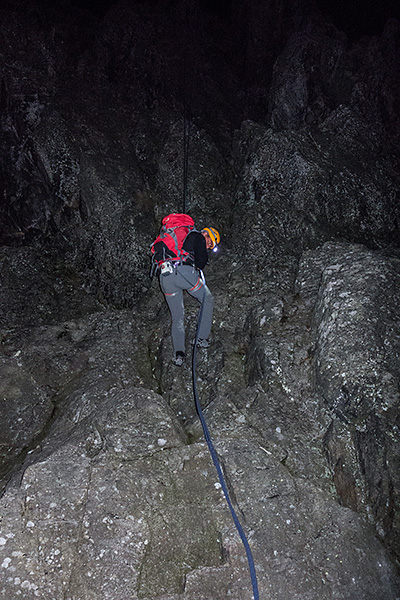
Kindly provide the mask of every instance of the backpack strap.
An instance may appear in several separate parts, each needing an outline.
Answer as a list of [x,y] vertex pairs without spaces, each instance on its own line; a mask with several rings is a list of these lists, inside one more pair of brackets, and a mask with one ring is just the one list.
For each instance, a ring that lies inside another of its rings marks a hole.
[[[172,239],[174,243],[174,251],[177,257],[179,258],[180,253],[178,241],[177,236],[175,232],[176,229],[182,226],[178,226],[176,227],[172,227],[165,230],[165,234],[170,236]],[[189,232],[188,232],[184,239],[182,243],[183,246],[183,244]]]

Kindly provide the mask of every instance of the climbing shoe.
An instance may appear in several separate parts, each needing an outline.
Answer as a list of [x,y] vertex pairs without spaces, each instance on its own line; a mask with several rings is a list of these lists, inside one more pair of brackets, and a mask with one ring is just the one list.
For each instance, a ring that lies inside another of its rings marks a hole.
[[[205,339],[199,338],[196,345],[199,348],[207,348],[210,346],[210,342],[208,339],[204,338]],[[193,343],[194,344],[196,340],[194,338]]]
[[183,352],[179,351],[177,351],[175,356],[172,360],[173,363],[177,366],[182,366],[182,363],[183,365],[185,359],[185,355]]

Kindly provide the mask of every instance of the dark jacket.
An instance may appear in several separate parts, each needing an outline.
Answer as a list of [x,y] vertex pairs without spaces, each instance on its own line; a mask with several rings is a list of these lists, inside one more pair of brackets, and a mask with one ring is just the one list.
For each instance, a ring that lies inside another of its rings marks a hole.
[[192,261],[188,264],[194,264],[195,267],[202,270],[208,262],[208,256],[205,238],[199,231],[194,231],[189,233],[184,242],[182,248],[188,252],[195,259]]
[[[203,269],[206,265],[208,261],[208,257],[206,243],[204,236],[199,231],[192,231],[187,236],[184,241],[182,248],[191,255],[184,260],[184,264],[193,265],[199,269]],[[164,242],[161,241],[154,245],[155,257],[156,261],[165,260],[169,258],[176,258],[175,254],[168,248]]]

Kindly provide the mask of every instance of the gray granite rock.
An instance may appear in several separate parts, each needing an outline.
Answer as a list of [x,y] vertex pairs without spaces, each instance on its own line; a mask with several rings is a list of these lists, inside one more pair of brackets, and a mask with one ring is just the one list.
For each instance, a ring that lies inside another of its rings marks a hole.
[[366,513],[373,520],[379,535],[386,539],[396,553],[398,549],[398,493],[399,488],[398,467],[399,448],[398,427],[400,402],[399,387],[399,369],[400,333],[398,319],[398,310],[400,295],[400,264],[398,259],[372,253],[362,248],[348,248],[332,245],[327,248],[315,314],[316,338],[316,387],[334,417],[325,440],[330,461],[334,470],[334,481],[343,503]]
[[[193,405],[190,369],[170,366],[169,318],[157,289],[137,311],[102,311],[55,324],[22,329],[19,349],[13,337],[13,354],[2,358],[12,361],[18,353],[20,379],[35,377],[38,386],[52,385],[48,393],[56,410],[34,441],[29,439],[30,421],[18,427],[27,444],[2,485],[0,535],[0,594],[4,597],[40,598],[171,599],[251,598],[251,583],[243,546],[233,523]],[[236,284],[246,301],[230,302],[229,319],[223,301],[216,305],[212,346],[198,355],[198,386],[208,425],[225,474],[230,496],[252,547],[261,596],[274,598],[373,599],[379,596],[395,600],[398,596],[398,577],[386,545],[395,550],[396,536],[381,533],[378,522],[384,508],[384,494],[375,505],[381,512],[366,511],[360,500],[372,493],[372,470],[366,471],[364,483],[355,479],[361,468],[352,435],[355,428],[329,403],[335,380],[325,382],[323,365],[337,362],[335,351],[322,343],[324,328],[337,322],[330,315],[330,283],[337,273],[331,266],[343,261],[342,277],[357,264],[365,280],[394,261],[359,247],[332,244],[305,255],[297,280],[299,293],[282,295],[280,286],[270,288],[263,300],[246,297],[243,286]],[[187,323],[195,317],[198,305],[188,301]],[[397,481],[389,460],[385,481]],[[364,457],[374,440],[365,436]],[[394,444],[385,456],[395,458]],[[319,377],[317,389],[314,384],[314,367]],[[344,299],[357,298],[357,289]],[[364,371],[355,367],[361,382]]]

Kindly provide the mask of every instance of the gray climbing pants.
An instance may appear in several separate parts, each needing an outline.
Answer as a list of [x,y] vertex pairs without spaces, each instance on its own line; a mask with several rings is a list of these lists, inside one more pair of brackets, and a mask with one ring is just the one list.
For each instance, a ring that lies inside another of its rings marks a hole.
[[174,352],[178,351],[185,352],[184,306],[183,299],[183,291],[185,290],[198,301],[203,304],[203,309],[198,338],[205,339],[209,337],[211,329],[214,301],[213,297],[207,285],[203,282],[197,269],[187,265],[179,265],[174,267],[173,272],[160,275],[160,285],[166,299],[171,314],[172,322],[172,327],[171,329]]

